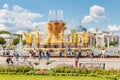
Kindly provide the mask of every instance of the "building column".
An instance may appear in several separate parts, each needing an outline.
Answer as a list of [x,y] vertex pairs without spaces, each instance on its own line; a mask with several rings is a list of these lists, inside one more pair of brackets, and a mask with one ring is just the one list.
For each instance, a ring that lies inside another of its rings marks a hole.
[[93,43],[94,46],[96,46],[96,38],[95,36]]
[[110,40],[109,42],[109,37],[107,37],[107,47],[109,50],[109,44]]
[[92,36],[90,36],[90,46],[92,46]]
[[112,43],[114,40],[114,33],[112,31]]
[[98,45],[98,37],[96,33],[96,48]]
[[33,40],[31,46],[35,48],[37,47],[37,44],[35,42],[35,35],[33,35]]
[[119,48],[120,46],[120,36],[119,38]]

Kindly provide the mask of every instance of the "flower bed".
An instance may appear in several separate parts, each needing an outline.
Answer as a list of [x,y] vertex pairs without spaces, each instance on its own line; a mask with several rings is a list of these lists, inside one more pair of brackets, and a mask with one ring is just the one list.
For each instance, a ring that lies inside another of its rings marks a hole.
[[108,70],[100,69],[95,68],[95,69],[77,68],[75,68],[71,65],[70,65],[63,64],[59,65],[55,68],[49,69],[51,70],[45,69],[34,69],[28,66],[24,65],[20,66],[16,66],[10,65],[0,66],[0,74],[16,74],[20,75],[18,74],[34,75],[44,75],[59,76],[86,76],[99,77],[106,78],[114,80],[117,80],[120,76],[120,69],[116,70],[112,69]]
[[37,70],[37,73],[48,73],[50,71],[46,69],[39,69],[41,70]]

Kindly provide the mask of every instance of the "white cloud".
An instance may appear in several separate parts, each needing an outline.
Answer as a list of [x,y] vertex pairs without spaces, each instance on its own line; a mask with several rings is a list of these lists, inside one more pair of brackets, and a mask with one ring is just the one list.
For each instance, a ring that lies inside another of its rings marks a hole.
[[4,9],[8,9],[8,4],[4,4],[3,7]]
[[26,10],[21,7],[17,5],[14,5],[13,8],[13,10],[17,12],[18,10],[18,12],[20,11],[24,11]]
[[81,22],[84,23],[95,22],[99,22],[101,20],[105,19],[107,15],[106,16],[105,8],[97,5],[92,6],[90,9],[90,11],[89,15],[85,16],[82,20]]
[[6,27],[2,24],[0,24],[0,30],[6,30]]
[[0,9],[0,28],[6,29],[11,31],[16,32],[19,30],[25,30],[23,31],[35,28],[33,26],[35,20],[43,17],[44,16],[38,13],[35,13],[21,7],[17,5],[14,5],[11,10],[8,9],[8,5],[6,4],[4,4],[3,7],[3,9]]
[[74,23],[75,21],[76,20],[71,20],[71,23]]
[[23,34],[25,31],[20,30],[15,33],[17,34]]
[[34,23],[33,25],[34,29],[37,25],[39,27],[37,28],[41,30],[40,31],[44,32],[48,32],[47,25],[48,22],[41,22],[39,23]]
[[108,25],[108,27],[107,27],[109,31],[119,31],[120,30],[120,26],[114,25]]
[[94,19],[90,16],[85,16],[83,20],[80,22],[85,23],[94,22]]

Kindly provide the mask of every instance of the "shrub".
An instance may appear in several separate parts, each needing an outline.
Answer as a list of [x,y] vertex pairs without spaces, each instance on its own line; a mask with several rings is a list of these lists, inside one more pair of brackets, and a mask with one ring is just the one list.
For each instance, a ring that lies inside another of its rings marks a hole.
[[81,74],[89,74],[89,70],[85,68],[86,69],[81,69]]
[[100,69],[95,72],[99,75],[106,75],[106,71],[104,69]]
[[36,71],[35,70],[31,70],[27,72],[26,71],[26,75],[31,75],[35,74]]
[[0,73],[9,73],[7,72],[16,73],[25,73],[31,70],[32,70],[34,69],[30,67],[25,65],[17,66],[16,64],[15,66],[11,65],[7,65],[3,66],[0,66]]
[[34,63],[35,65],[39,65],[41,63],[35,62]]
[[51,76],[55,76],[55,72],[51,70],[49,74]]
[[65,73],[70,73],[71,72],[71,68],[65,68]]
[[95,73],[92,73],[88,74],[88,76],[96,77],[97,75]]
[[47,62],[46,61],[46,65],[48,65],[52,63],[51,61]]

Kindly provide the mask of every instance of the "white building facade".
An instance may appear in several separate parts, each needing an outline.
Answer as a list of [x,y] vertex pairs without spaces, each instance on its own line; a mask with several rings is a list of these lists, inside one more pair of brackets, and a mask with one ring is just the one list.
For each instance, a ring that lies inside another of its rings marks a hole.
[[[120,44],[120,36],[111,34],[109,32],[105,31],[103,31],[99,32],[96,36],[96,32],[89,32],[89,45],[92,46],[96,46],[96,43],[98,47],[99,46],[104,47],[106,43],[107,44],[110,42],[118,42],[116,43]],[[96,41],[96,39],[97,39],[97,40]]]
[[5,39],[6,43],[6,45],[12,45],[13,43],[13,39],[18,38],[18,36],[10,34],[0,34],[0,37],[3,37]]

